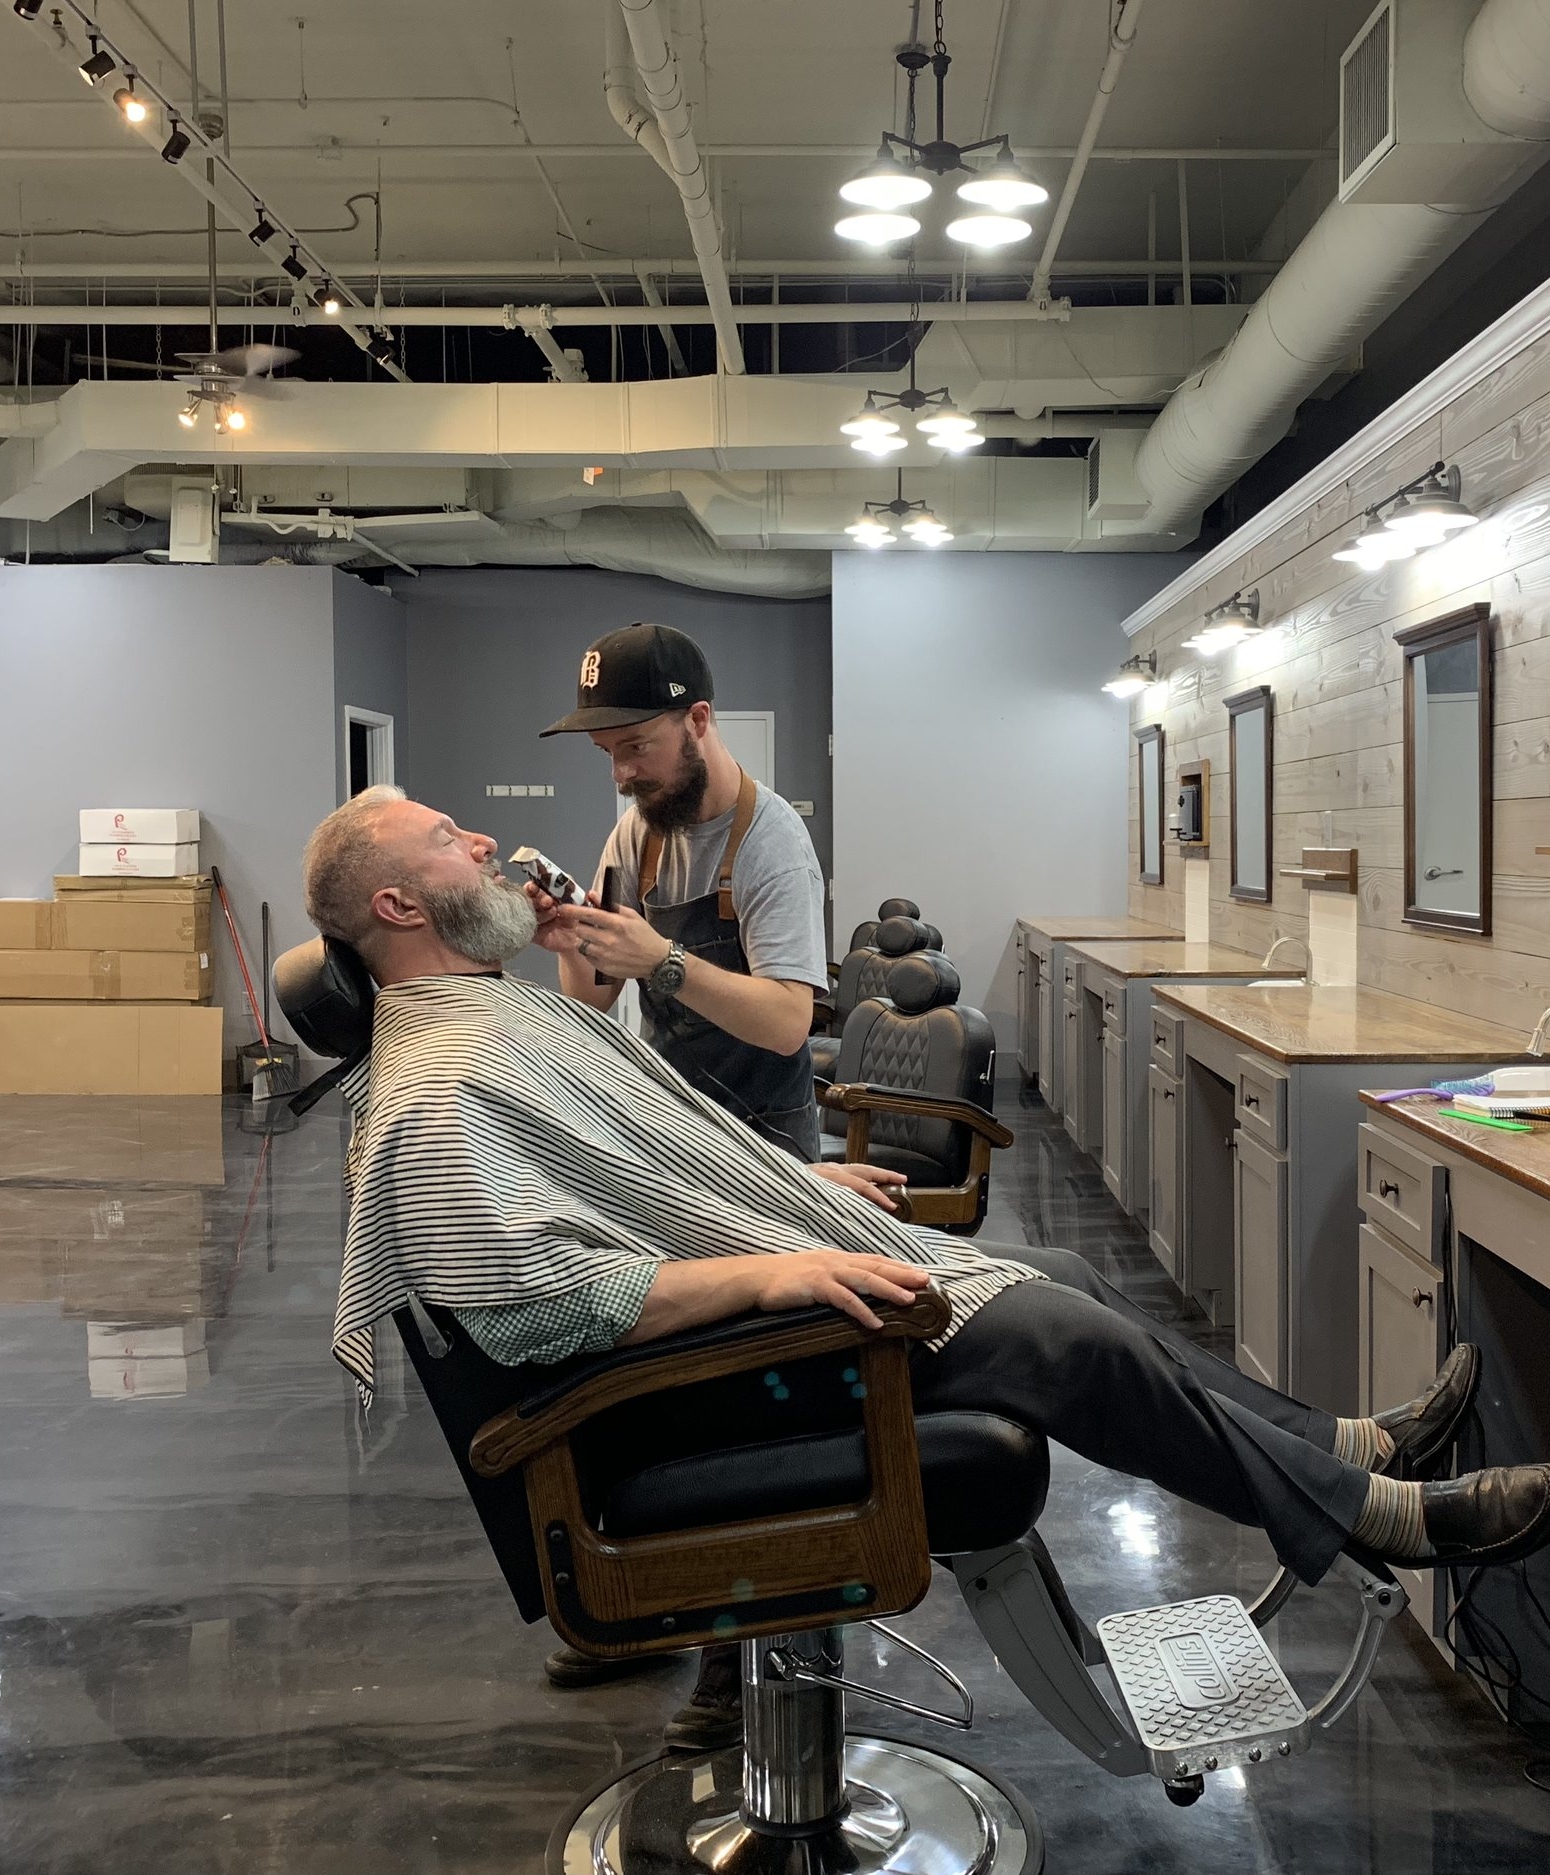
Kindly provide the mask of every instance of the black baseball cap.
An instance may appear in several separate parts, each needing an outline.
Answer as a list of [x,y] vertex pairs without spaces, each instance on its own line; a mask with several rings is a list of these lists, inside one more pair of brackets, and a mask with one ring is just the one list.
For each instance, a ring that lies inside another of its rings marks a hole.
[[672,710],[687,710],[699,701],[713,701],[713,682],[709,666],[699,646],[683,632],[658,624],[636,623],[595,641],[584,654],[578,678],[577,709],[541,732],[541,736],[612,729],[648,720]]

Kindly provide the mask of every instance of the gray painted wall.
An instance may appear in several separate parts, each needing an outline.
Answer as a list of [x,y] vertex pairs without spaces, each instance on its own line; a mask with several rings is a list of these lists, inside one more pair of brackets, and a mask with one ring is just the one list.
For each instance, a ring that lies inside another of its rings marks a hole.
[[[539,740],[539,731],[574,706],[578,668],[586,645],[607,632],[640,619],[669,624],[690,633],[704,648],[716,678],[718,704],[728,709],[774,709],[776,717],[776,781],[782,794],[816,803],[809,829],[827,877],[831,854],[829,601],[777,601],[700,591],[652,578],[581,568],[448,571],[394,584],[407,609],[414,747],[405,782],[417,796],[499,840],[503,857],[519,844],[534,844],[567,868],[590,876],[618,808],[606,760],[584,735]],[[490,783],[554,784],[553,798],[488,798]],[[527,973],[539,981],[557,981],[552,959],[536,951],[522,961]]]
[[393,717],[395,774],[401,786],[408,771],[409,705],[407,655],[407,611],[402,601],[385,588],[373,587],[336,569],[332,573],[335,776],[336,802],[344,802],[347,789],[347,742],[344,730],[344,706],[352,705]]
[[888,895],[909,895],[944,933],[945,947],[963,977],[962,1001],[990,1014],[1004,1049],[1012,1043],[1015,1020],[1014,922],[1028,912],[1123,914],[1126,904],[1128,710],[1099,689],[1129,651],[1119,620],[1182,569],[1179,556],[1017,554],[951,555],[844,553],[834,555],[833,637],[835,929],[840,941]]
[[[328,568],[64,565],[0,568],[0,800],[5,804],[0,840],[0,896],[50,897],[53,874],[77,868],[78,810],[85,805],[196,806],[203,814],[202,865],[220,865],[257,981],[260,901],[270,901],[278,949],[312,935],[301,905],[299,858],[307,833],[334,806],[332,571]],[[214,945],[216,999],[227,1012],[226,1048],[254,1038],[240,980],[218,909]]]

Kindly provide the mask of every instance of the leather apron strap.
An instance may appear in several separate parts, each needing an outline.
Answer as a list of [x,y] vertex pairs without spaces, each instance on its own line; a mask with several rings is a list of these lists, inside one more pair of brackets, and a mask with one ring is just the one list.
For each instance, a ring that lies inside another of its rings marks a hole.
[[[757,803],[757,783],[739,768],[740,784],[733,820],[722,859],[718,881],[718,914],[723,921],[734,922],[735,918],[731,887],[733,868],[740,848],[752,822]],[[656,883],[665,837],[655,829],[649,829],[643,847],[636,895],[643,904]]]

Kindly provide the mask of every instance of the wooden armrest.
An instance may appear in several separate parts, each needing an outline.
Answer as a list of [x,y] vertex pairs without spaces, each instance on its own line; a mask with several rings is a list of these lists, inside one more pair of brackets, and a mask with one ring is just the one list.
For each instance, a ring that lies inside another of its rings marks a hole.
[[828,1307],[802,1311],[796,1321],[781,1313],[744,1316],[703,1329],[614,1350],[557,1386],[493,1417],[475,1432],[468,1457],[472,1469],[485,1477],[497,1477],[558,1441],[595,1414],[631,1398],[768,1364],[886,1340],[928,1339],[946,1328],[951,1310],[945,1294],[933,1283],[905,1307],[874,1300],[870,1305],[883,1322],[881,1331],[868,1330],[852,1318]]
[[933,1096],[919,1091],[883,1087],[878,1084],[820,1084],[816,1095],[821,1105],[844,1113],[889,1113],[916,1118],[935,1118],[969,1126],[993,1146],[1006,1147],[1013,1143],[1013,1132],[976,1104],[959,1098]]

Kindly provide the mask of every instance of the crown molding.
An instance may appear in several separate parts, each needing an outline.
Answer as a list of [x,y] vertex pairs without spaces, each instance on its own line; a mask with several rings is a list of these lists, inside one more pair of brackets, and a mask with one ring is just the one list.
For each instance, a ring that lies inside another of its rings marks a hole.
[[1135,636],[1301,514],[1538,339],[1550,332],[1550,281],[1532,291],[1308,473],[1123,620],[1126,636]]

